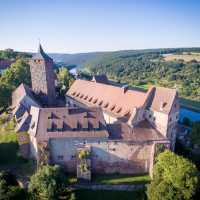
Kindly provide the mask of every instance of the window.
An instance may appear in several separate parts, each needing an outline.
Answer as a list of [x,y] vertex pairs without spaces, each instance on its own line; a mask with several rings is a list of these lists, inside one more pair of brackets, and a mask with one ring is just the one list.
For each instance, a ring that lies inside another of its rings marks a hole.
[[98,99],[96,99],[92,102],[95,104],[96,103]]
[[99,103],[99,105],[100,107],[103,103],[102,99]]
[[71,155],[71,159],[74,159],[76,156],[75,155]]
[[60,160],[63,160],[64,156],[62,155],[58,155],[57,159],[58,157],[58,160],[62,161]]
[[149,116],[150,119],[152,117],[150,113]]
[[32,130],[35,126],[35,122],[33,122],[31,126],[31,128]]
[[111,106],[110,110],[113,111],[115,109],[115,105]]
[[121,112],[122,108],[120,106],[120,108],[118,108],[117,112],[116,110],[117,113]]

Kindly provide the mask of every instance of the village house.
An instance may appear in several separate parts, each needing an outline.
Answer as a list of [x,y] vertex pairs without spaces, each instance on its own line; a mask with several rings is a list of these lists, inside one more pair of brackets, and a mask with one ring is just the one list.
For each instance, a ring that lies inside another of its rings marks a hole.
[[62,165],[68,172],[75,172],[77,169],[77,152],[81,149],[89,149],[90,153],[90,171],[93,173],[120,173],[129,174],[146,173],[151,171],[153,166],[155,156],[162,147],[173,149],[175,144],[177,123],[179,116],[179,108],[178,95],[176,89],[171,89],[159,87],[152,87],[146,92],[131,89],[126,86],[122,87],[111,85],[106,76],[96,76],[90,81],[77,79],[66,93],[66,107],[58,107],[56,102],[55,83],[55,76],[53,70],[53,60],[45,53],[40,44],[38,52],[30,61],[30,67],[32,83],[32,89],[22,84],[13,92],[12,100],[13,102],[13,115],[15,116],[17,123],[16,129],[23,155],[38,160],[41,158],[40,153],[40,147],[43,146],[48,156],[48,162]]

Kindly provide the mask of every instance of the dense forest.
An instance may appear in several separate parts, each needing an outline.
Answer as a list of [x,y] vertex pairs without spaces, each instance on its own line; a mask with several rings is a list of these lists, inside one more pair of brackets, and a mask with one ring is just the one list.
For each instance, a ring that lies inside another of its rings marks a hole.
[[9,50],[0,50],[0,59],[2,59],[15,60],[21,58],[25,58],[23,59],[31,57],[31,55],[27,53],[13,51],[12,49],[7,49]]
[[96,59],[91,60],[84,65],[84,70],[92,74],[105,74],[111,79],[121,83],[127,83],[131,86],[137,86],[146,89],[151,85],[157,85],[164,86],[172,88],[177,88],[179,92],[181,97],[187,98],[193,100],[200,101],[200,63],[195,60],[191,60],[190,62],[186,62],[182,60],[165,61],[163,55],[172,53],[175,54],[181,54],[187,52],[195,52],[200,53],[200,48],[181,48],[179,49],[162,49],[148,50],[122,51],[109,53],[103,56]]

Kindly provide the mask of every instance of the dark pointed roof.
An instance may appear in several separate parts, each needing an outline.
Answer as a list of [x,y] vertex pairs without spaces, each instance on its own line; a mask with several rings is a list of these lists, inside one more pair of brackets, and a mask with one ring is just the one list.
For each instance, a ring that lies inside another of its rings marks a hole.
[[39,45],[38,52],[37,53],[33,55],[32,59],[38,59],[47,60],[51,60],[52,62],[52,58],[49,57],[44,51],[40,43]]

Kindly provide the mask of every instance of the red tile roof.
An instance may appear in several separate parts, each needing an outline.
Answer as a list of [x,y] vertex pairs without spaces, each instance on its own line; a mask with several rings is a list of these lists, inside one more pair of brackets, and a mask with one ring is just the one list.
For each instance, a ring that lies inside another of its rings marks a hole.
[[89,106],[99,106],[105,111],[111,112],[113,114],[119,117],[122,117],[132,112],[133,108],[138,108],[143,106],[147,98],[147,97],[146,93],[140,91],[132,90],[128,90],[124,91],[124,89],[116,86],[89,81],[83,80],[76,80],[72,85],[69,90],[68,89],[67,95],[76,100],[80,102]]
[[150,124],[147,120],[145,120],[138,123],[138,125],[133,128],[131,127],[126,123],[121,122],[117,122],[113,124],[109,124],[108,128],[110,136],[110,139],[117,140],[132,141],[139,142],[143,142],[157,140],[166,140],[166,138],[153,127]]
[[153,99],[150,105],[150,109],[155,110],[153,111],[161,112],[167,114],[170,112],[174,101],[178,94],[177,93],[176,89],[172,89],[161,87],[154,87],[153,98]]
[[72,85],[68,91],[67,95],[75,100],[84,104],[88,106],[94,106],[101,107],[105,111],[112,114],[117,117],[131,116],[132,112],[133,112],[134,108],[140,108],[147,105],[145,103],[149,100],[148,107],[152,110],[168,114],[171,110],[174,101],[177,96],[177,92],[176,89],[172,89],[160,87],[153,87],[149,89],[146,93],[141,91],[128,89],[128,88],[125,89],[120,87],[107,84],[104,84],[91,81],[81,80],[76,80]]
[[35,123],[36,128],[32,127],[35,131],[30,130],[30,134],[34,136],[39,140],[48,140],[49,138],[60,137],[108,137],[108,133],[106,128],[106,124],[104,120],[102,111],[98,108],[92,108],[88,109],[82,108],[69,108],[65,107],[59,108],[36,108],[32,107],[31,111],[32,119],[31,125]]

